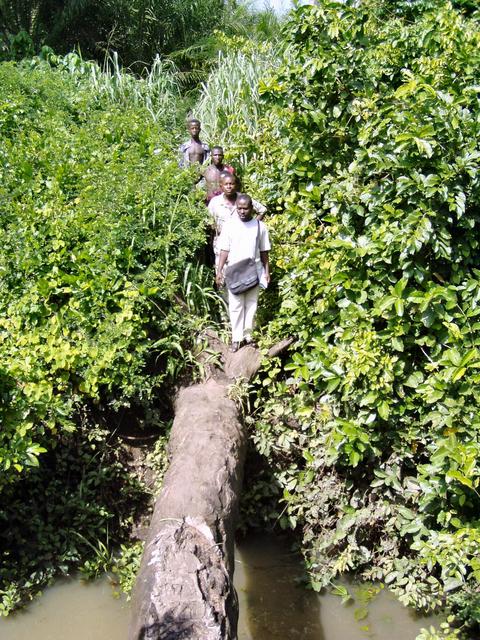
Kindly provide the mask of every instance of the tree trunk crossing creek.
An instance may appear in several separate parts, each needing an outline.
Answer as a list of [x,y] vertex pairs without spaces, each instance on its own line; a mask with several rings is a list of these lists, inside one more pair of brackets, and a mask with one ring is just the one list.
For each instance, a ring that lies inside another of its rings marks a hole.
[[[128,640],[237,640],[238,603],[233,583],[234,557],[234,537],[247,443],[247,433],[237,406],[229,396],[229,387],[238,380],[249,380],[259,369],[262,358],[260,351],[248,345],[233,354],[213,334],[209,334],[210,348],[220,354],[224,363],[223,370],[207,365],[207,381],[180,390],[175,403],[175,416],[168,446],[169,464],[160,493],[156,499],[141,565],[134,590],[132,618]],[[271,348],[267,356],[277,355],[292,343],[287,339]]]

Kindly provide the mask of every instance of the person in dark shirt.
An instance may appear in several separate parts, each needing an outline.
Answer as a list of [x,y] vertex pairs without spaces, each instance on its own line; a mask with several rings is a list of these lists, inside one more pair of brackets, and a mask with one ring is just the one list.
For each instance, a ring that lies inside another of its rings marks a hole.
[[221,177],[223,172],[227,172],[232,175],[235,175],[235,171],[232,166],[224,164],[224,152],[222,146],[213,146],[211,153],[211,163],[205,170],[203,176],[205,181],[206,193],[206,204],[208,204],[213,197],[222,193],[221,184]]

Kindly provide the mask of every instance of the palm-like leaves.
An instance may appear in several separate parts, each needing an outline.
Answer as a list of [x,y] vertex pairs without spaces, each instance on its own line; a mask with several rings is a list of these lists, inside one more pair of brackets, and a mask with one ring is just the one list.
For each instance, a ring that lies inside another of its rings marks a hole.
[[4,49],[9,47],[13,37],[23,30],[28,34],[36,51],[45,43],[61,54],[79,47],[84,57],[102,59],[106,53],[116,50],[124,66],[135,65],[137,70],[142,67],[151,65],[157,55],[171,55],[179,67],[193,77],[210,62],[215,60],[221,44],[215,30],[231,35],[239,35],[255,39],[255,34],[261,34],[261,39],[269,39],[278,29],[278,20],[272,11],[255,13],[246,2],[237,2],[233,0],[9,0],[0,0],[0,37]]

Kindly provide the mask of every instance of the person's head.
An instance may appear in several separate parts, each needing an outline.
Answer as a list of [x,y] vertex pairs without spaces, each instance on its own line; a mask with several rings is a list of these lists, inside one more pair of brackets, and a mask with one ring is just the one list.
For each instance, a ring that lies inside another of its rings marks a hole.
[[235,195],[237,189],[235,176],[228,172],[223,172],[220,176],[220,187],[224,195],[228,197]]
[[201,130],[201,124],[199,120],[194,118],[192,118],[188,120],[187,125],[188,130],[192,138],[196,138],[198,137]]
[[250,196],[246,194],[237,194],[236,206],[238,217],[243,221],[248,221],[252,219],[253,215],[253,205],[252,200]]
[[212,164],[213,164],[218,167],[219,167],[223,166],[224,152],[222,147],[220,146],[214,146],[212,149],[212,155],[211,153],[212,160]]

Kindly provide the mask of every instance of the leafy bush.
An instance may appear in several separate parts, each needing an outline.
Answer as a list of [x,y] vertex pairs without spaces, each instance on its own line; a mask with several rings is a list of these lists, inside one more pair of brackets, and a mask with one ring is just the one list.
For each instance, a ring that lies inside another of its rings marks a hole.
[[198,317],[184,314],[185,269],[204,243],[204,211],[190,198],[191,178],[188,172],[179,173],[174,152],[175,139],[140,106],[126,108],[100,96],[70,75],[44,67],[29,70],[8,63],[0,67],[0,77],[7,97],[1,105],[2,173],[0,192],[3,240],[0,252],[0,275],[2,390],[5,402],[0,446],[3,481],[26,466],[35,465],[38,452],[61,431],[73,429],[76,410],[83,404],[100,401],[114,407],[146,404],[153,395],[163,394],[186,363],[193,338],[192,330],[210,306],[207,288]]
[[205,323],[213,323],[218,303],[207,270],[200,264],[205,240],[205,211],[192,190],[192,173],[178,169],[176,150],[184,115],[178,112],[178,88],[160,63],[148,78],[136,81],[118,68],[103,76],[97,66],[73,54],[64,58],[50,57],[50,63],[36,59],[25,64],[1,63],[0,82],[5,94],[0,105],[0,219],[3,241],[0,250],[0,420],[0,519],[8,526],[0,527],[0,615],[25,602],[54,576],[81,569],[88,576],[107,569],[116,572],[122,586],[130,585],[140,548],[127,545],[134,520],[146,506],[147,491],[130,474],[120,444],[108,442],[121,420],[158,427],[162,442],[167,430],[173,390],[179,375],[193,374],[197,334]]
[[[128,474],[126,464],[126,452],[114,441],[107,444],[108,432],[90,424],[87,428],[64,437],[54,450],[44,456],[41,467],[33,470],[24,480],[11,484],[2,491],[2,504],[0,511],[0,615],[8,615],[11,611],[32,599],[37,592],[59,575],[68,576],[80,569],[87,576],[97,575],[118,566],[117,572],[121,581],[128,580],[127,569],[132,550],[127,545],[129,533],[133,522],[146,507],[149,496],[139,482]],[[117,558],[111,550],[123,544],[122,554]]]
[[[283,212],[271,220],[275,240],[273,260],[279,298],[269,333],[272,340],[291,334],[298,339],[290,360],[276,363],[277,373],[265,370],[261,381],[270,394],[258,402],[256,442],[283,487],[283,507],[275,510],[283,526],[302,529],[313,585],[320,588],[341,570],[361,569],[365,577],[386,579],[406,603],[424,607],[437,605],[455,589],[478,584],[474,558],[478,553],[479,465],[478,382],[480,378],[478,216],[479,197],[478,104],[480,27],[447,3],[416,3],[417,18],[411,21],[412,2],[392,12],[387,2],[338,3],[326,1],[298,8],[286,26],[282,67],[263,81],[264,112],[258,118],[260,148],[247,158],[246,179],[267,183],[271,206]],[[439,535],[460,548],[454,569]],[[432,552],[425,565],[421,549]],[[262,154],[276,161],[263,165]],[[471,540],[463,549],[465,531]],[[231,134],[240,138],[236,125]]]

